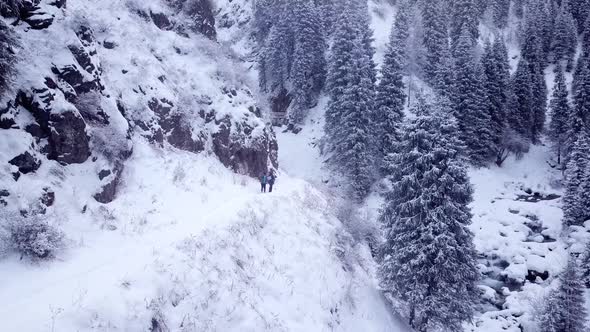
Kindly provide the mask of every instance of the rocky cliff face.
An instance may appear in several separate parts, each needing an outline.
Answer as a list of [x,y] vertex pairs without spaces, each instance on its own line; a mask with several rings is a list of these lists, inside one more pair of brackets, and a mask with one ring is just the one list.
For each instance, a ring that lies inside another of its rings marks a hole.
[[240,74],[242,65],[216,43],[214,8],[208,0],[107,0],[99,1],[65,0],[26,0],[19,18],[5,18],[4,22],[11,25],[19,41],[17,72],[9,92],[3,96],[0,105],[0,189],[2,201],[24,211],[32,204],[37,204],[48,191],[55,200],[54,188],[64,184],[69,176],[75,176],[98,203],[109,203],[116,198],[126,161],[133,153],[134,142],[146,139],[158,148],[174,148],[197,153],[215,154],[225,166],[239,173],[256,176],[272,167],[277,167],[277,144],[272,128],[266,125],[247,76]]

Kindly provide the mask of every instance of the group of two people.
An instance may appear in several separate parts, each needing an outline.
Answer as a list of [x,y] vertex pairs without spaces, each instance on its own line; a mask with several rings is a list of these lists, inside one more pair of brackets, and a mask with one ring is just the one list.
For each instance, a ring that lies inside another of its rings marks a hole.
[[262,174],[260,177],[261,188],[261,192],[265,193],[267,184],[269,185],[269,192],[272,192],[276,177],[273,171],[272,170],[267,174]]

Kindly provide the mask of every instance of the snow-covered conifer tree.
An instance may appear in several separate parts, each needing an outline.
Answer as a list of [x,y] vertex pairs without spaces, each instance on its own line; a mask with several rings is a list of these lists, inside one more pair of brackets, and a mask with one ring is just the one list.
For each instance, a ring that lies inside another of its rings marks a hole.
[[583,284],[588,288],[590,288],[590,242],[588,242],[585,248],[585,250],[581,257],[581,265],[580,263],[581,276]]
[[363,47],[364,32],[358,28],[358,23],[351,19],[357,17],[355,11],[343,11],[339,20],[335,31],[327,83],[330,96],[326,117],[325,129],[329,147],[332,154],[330,162],[334,168],[341,171],[349,180],[353,196],[357,199],[361,199],[367,193],[372,181],[372,167],[370,122],[373,112],[374,85],[372,72],[374,69],[372,61],[368,61],[367,52]]
[[532,143],[536,144],[540,143],[540,140],[545,124],[547,105],[547,89],[544,72],[539,63],[535,63],[530,66],[530,71],[532,99],[532,121],[530,129],[530,138]]
[[404,116],[403,112],[406,95],[403,81],[402,66],[402,52],[400,48],[403,44],[397,39],[399,36],[394,27],[390,36],[390,41],[386,52],[381,70],[381,78],[376,88],[374,116],[373,118],[375,141],[377,148],[377,154],[376,159],[378,167],[381,167],[383,161],[386,156],[393,152],[394,146],[399,139],[400,132],[400,126]]
[[577,25],[578,33],[582,33],[585,29],[585,25],[590,12],[590,0],[569,0],[570,8]]
[[494,147],[497,152],[500,147],[506,124],[506,105],[508,97],[509,83],[510,76],[508,54],[504,42],[501,38],[496,38],[493,44],[487,43],[482,58],[482,64],[485,76],[483,82],[488,100],[486,106],[491,119],[491,131]]
[[582,192],[581,187],[587,176],[587,167],[589,163],[590,147],[590,136],[584,128],[578,133],[576,141],[568,157],[569,161],[565,173],[565,192],[563,199],[564,223],[568,225],[581,225],[586,219],[590,217],[590,211],[584,208],[588,205],[588,192]]
[[467,147],[467,154],[474,165],[483,165],[490,160],[494,153],[491,120],[490,114],[486,108],[487,100],[486,92],[483,85],[483,73],[475,58],[473,50],[473,46],[470,32],[465,28],[455,48],[455,80],[451,96],[453,105],[454,113],[458,123],[459,135]]
[[385,232],[385,241],[379,249],[380,264],[378,273],[382,287],[407,304],[410,323],[419,332],[441,327],[454,331],[461,330],[461,323],[471,319],[477,295],[475,283],[479,276],[475,263],[476,257],[472,234],[468,227],[471,221],[471,214],[468,206],[472,198],[472,191],[464,164],[461,157],[461,142],[457,138],[457,129],[451,115],[443,110],[436,109],[419,97],[412,109],[416,116],[404,124],[402,139],[396,146],[394,153],[388,156],[386,170],[392,187],[385,197],[385,205],[380,216]]
[[476,7],[475,0],[455,0],[451,2],[450,35],[452,45],[453,53],[464,30],[468,31],[472,45],[474,45],[479,35],[479,18]]
[[508,122],[512,129],[523,137],[529,139],[530,139],[531,135],[532,117],[533,119],[532,108],[533,98],[529,66],[526,59],[521,59],[518,64],[515,72],[511,80],[511,89],[508,102],[507,111],[507,116]]
[[328,63],[328,70],[326,86],[330,100],[325,115],[325,133],[328,138],[334,137],[338,129],[343,112],[342,98],[344,91],[350,83],[349,72],[353,64],[352,52],[356,46],[355,30],[350,21],[351,19],[348,11],[342,11],[335,25],[335,30],[333,36],[333,40]]
[[[570,127],[573,135],[577,134],[581,129],[580,125],[587,125],[590,118],[590,62],[588,63],[583,63],[579,64],[579,72],[577,76],[574,76],[574,82],[571,84],[574,86],[573,99],[575,107],[571,118],[572,124]],[[583,60],[580,58],[579,62]]]
[[293,56],[292,75],[291,73],[293,101],[289,115],[291,124],[300,124],[304,119],[309,109],[314,107],[325,82],[326,70],[325,51],[327,46],[324,39],[322,23],[318,11],[314,6],[312,2],[308,0],[299,0],[294,2],[295,18],[296,16],[294,29],[295,41],[295,47]]
[[570,257],[566,269],[559,278],[560,284],[558,288],[550,294],[540,318],[539,327],[539,332],[580,332],[587,331],[586,326],[587,313],[585,307],[584,287],[575,258]]
[[496,26],[501,29],[506,27],[508,23],[509,14],[510,8],[510,0],[493,0],[491,4],[492,15],[493,21]]
[[561,62],[566,64],[566,70],[570,71],[573,67],[574,63],[574,58],[577,46],[577,30],[575,25],[575,21],[569,9],[568,2],[564,0],[558,10],[558,13],[555,19],[555,23],[553,37],[551,47],[554,62],[559,63]]
[[560,165],[563,154],[568,132],[568,119],[570,115],[570,108],[568,98],[568,92],[563,71],[559,65],[556,69],[555,83],[553,89],[552,98],[550,104],[550,110],[551,120],[549,128],[549,136],[552,141],[557,154],[557,161]]
[[436,0],[422,5],[422,12],[424,31],[424,47],[426,51],[425,60],[424,73],[427,80],[431,85],[434,85],[441,62],[444,58],[444,53],[448,47],[449,42],[447,28],[443,8],[443,1]]
[[408,61],[408,54],[407,50],[408,46],[408,39],[410,35],[410,12],[411,8],[409,0],[399,0],[398,3],[398,9],[396,13],[395,19],[392,31],[395,35],[394,38],[401,44],[399,45],[401,64],[403,69],[405,73],[407,73]]

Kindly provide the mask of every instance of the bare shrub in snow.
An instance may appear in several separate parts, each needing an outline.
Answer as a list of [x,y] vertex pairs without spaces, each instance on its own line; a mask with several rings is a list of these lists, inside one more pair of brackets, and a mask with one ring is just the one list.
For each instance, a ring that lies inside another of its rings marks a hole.
[[523,155],[529,151],[529,143],[528,139],[517,133],[511,129],[505,129],[496,155],[496,165],[501,166],[506,159],[513,153],[517,159],[521,159]]
[[35,259],[45,259],[54,257],[56,251],[64,247],[64,234],[58,229],[50,224],[40,216],[32,216],[27,218],[21,217],[15,218],[8,222],[8,231],[10,235],[10,240],[12,247],[25,256]]
[[186,172],[184,168],[180,164],[174,169],[173,178],[173,182],[177,185],[181,184],[186,178]]

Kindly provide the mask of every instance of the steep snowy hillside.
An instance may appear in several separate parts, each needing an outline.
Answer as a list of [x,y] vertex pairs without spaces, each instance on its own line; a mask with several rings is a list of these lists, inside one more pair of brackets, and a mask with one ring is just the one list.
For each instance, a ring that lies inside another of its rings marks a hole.
[[304,181],[281,175],[274,194],[260,195],[256,181],[232,173],[211,158],[168,149],[160,150],[145,144],[138,144],[123,175],[124,183],[119,199],[108,205],[90,208],[84,215],[71,210],[70,202],[56,200],[55,211],[70,211],[60,215],[60,225],[71,240],[67,249],[59,253],[57,261],[37,264],[25,263],[12,254],[0,263],[2,269],[0,293],[3,298],[12,298],[11,304],[2,308],[0,314],[7,330],[16,331],[154,331],[212,331],[216,330],[263,331],[385,331],[404,331],[392,316],[374,286],[370,254],[365,247],[356,247],[341,224],[333,215],[330,199]]

